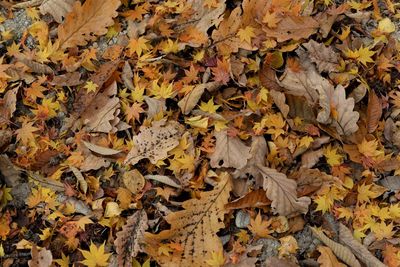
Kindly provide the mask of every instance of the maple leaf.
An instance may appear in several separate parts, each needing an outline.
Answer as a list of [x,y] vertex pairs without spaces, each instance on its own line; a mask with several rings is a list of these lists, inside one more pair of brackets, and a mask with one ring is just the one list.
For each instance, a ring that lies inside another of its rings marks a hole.
[[367,66],[367,63],[371,63],[375,61],[371,58],[376,52],[377,51],[372,51],[371,52],[370,47],[365,47],[361,46],[360,48],[356,50],[352,50],[348,49],[344,52],[345,56],[352,59],[355,59],[364,65]]
[[145,38],[145,37],[142,36],[137,39],[131,39],[128,44],[127,47],[129,50],[129,56],[132,56],[133,52],[135,52],[139,58],[143,52],[143,51],[147,51],[152,47],[148,44],[146,44],[150,41]]
[[327,162],[331,167],[339,165],[342,163],[343,157],[342,155],[338,153],[338,149],[337,147],[333,147],[330,145],[328,145],[324,150],[324,155],[327,161]]
[[138,103],[134,103],[130,106],[125,106],[125,107],[124,111],[128,122],[135,119],[138,121],[139,121],[140,117],[140,113],[142,113],[146,111],[140,106],[143,104]]
[[364,184],[366,183],[359,185],[357,191],[358,191],[357,200],[361,203],[366,202],[370,202],[370,200],[378,197],[386,191],[387,190],[383,187],[373,184]]
[[223,60],[218,59],[217,62],[217,66],[212,68],[211,69],[214,76],[214,81],[221,82],[221,83],[226,85],[229,81],[230,79],[229,68],[230,70],[230,65],[228,61],[223,59]]
[[218,267],[222,266],[224,265],[226,260],[224,256],[223,250],[216,252],[213,251],[211,254],[211,259],[207,260],[206,262],[209,266]]
[[84,87],[87,91],[88,93],[92,92],[96,92],[98,87],[99,86],[91,81],[87,81],[85,86]]
[[16,130],[15,132],[17,135],[17,141],[21,141],[22,144],[27,145],[30,143],[28,142],[35,140],[35,137],[33,133],[39,130],[39,128],[33,126],[34,122],[33,121],[29,122],[28,121],[24,121],[21,128]]
[[78,45],[83,46],[87,44],[87,40],[91,39],[93,35],[103,35],[107,33],[107,27],[114,24],[113,18],[118,15],[117,9],[121,4],[119,0],[111,0],[107,1],[97,0],[87,0],[83,5],[78,1],[75,2],[70,13],[68,13],[63,24],[60,24],[58,28],[58,36],[60,47],[64,49]]
[[251,39],[255,37],[256,36],[254,30],[254,28],[250,26],[245,26],[247,27],[243,29],[239,29],[238,33],[237,31],[237,36],[239,37],[242,42],[246,42],[250,44],[251,44]]
[[251,218],[250,223],[248,226],[248,228],[251,232],[257,236],[263,238],[267,238],[272,236],[268,235],[272,232],[267,228],[270,226],[271,223],[272,222],[263,220],[260,213],[258,213],[255,219]]
[[333,267],[335,266],[340,267],[344,267],[347,265],[343,265],[345,264],[339,262],[336,257],[333,253],[331,249],[328,247],[323,246],[319,246],[318,249],[318,250],[321,254],[318,258],[318,263],[322,264],[321,265],[321,267]]
[[201,108],[199,109],[205,112],[212,113],[216,113],[217,109],[221,106],[219,105],[214,105],[214,102],[212,97],[207,103],[203,102],[202,101],[199,108]]
[[105,250],[105,243],[104,243],[98,247],[93,243],[91,242],[89,249],[89,251],[79,249],[85,259],[85,260],[81,261],[81,263],[89,267],[108,266],[108,260],[111,255],[111,253],[105,253],[104,248]]

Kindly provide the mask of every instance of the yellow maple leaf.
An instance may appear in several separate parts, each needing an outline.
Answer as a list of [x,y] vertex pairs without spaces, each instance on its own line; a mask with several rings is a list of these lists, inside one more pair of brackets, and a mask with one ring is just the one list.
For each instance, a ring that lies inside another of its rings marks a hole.
[[394,236],[395,231],[393,231],[393,222],[389,224],[387,224],[383,221],[379,223],[378,223],[372,228],[371,229],[377,239],[378,240],[382,240],[386,238],[390,238]]
[[260,213],[258,213],[255,219],[252,218],[248,227],[249,230],[254,234],[259,237],[265,238],[270,237],[270,231],[268,228],[270,225],[270,221],[267,221],[263,220]]
[[225,262],[225,258],[224,255],[223,250],[219,250],[221,251],[215,252],[214,251],[211,253],[211,257],[208,261],[207,259],[206,262],[209,266],[218,267],[223,266]]
[[87,81],[84,87],[87,91],[87,93],[93,92],[97,92],[96,91],[98,87],[99,86],[91,81]]
[[359,185],[357,190],[358,192],[357,198],[358,202],[363,203],[367,202],[368,204],[370,201],[370,200],[378,197],[383,194],[386,190],[386,188],[372,183],[373,184],[364,184],[366,183]]
[[98,247],[94,244],[91,241],[91,244],[89,248],[89,251],[79,249],[85,259],[85,260],[81,261],[81,263],[88,267],[108,266],[108,260],[111,255],[111,253],[105,253],[104,247],[106,243],[104,243]]
[[335,148],[333,147],[329,144],[324,150],[324,155],[328,164],[332,167],[337,166],[341,164],[343,159],[343,156],[338,153],[338,149],[337,147]]
[[219,105],[215,105],[212,97],[207,103],[206,103],[202,101],[199,107],[202,111],[210,113],[216,113],[217,109],[221,106]]
[[59,267],[68,267],[69,265],[69,256],[64,255],[64,254],[62,251],[61,258],[62,259],[56,259],[53,261],[61,266]]
[[137,39],[131,39],[128,44],[127,47],[129,49],[128,54],[131,57],[134,52],[138,55],[136,56],[141,56],[142,53],[147,51],[151,48],[151,45],[147,43],[150,41],[148,40],[142,36]]
[[40,129],[38,128],[33,126],[33,123],[35,122],[28,122],[26,121],[22,123],[22,127],[19,129],[15,131],[16,135],[17,141],[21,141],[22,144],[27,145],[29,142],[34,140],[35,138],[34,134],[32,134]]
[[254,28],[250,26],[245,26],[247,27],[243,29],[239,29],[239,32],[238,30],[237,35],[242,42],[246,42],[250,44],[251,44],[251,39],[255,37],[256,36],[254,30],[255,30]]
[[356,50],[352,50],[348,49],[344,52],[345,56],[352,59],[356,59],[358,61],[362,64],[366,66],[367,66],[367,63],[370,63],[375,61],[371,58],[376,52],[377,51],[372,51],[371,52],[370,47],[365,47],[361,46],[360,48]]

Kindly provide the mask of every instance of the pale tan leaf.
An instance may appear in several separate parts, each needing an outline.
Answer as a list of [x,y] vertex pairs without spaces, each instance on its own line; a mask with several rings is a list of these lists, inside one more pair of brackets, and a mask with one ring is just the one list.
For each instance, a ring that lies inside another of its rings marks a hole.
[[367,112],[367,128],[369,133],[373,133],[376,129],[378,126],[379,121],[382,115],[382,105],[378,97],[374,91],[370,89],[369,94]]
[[305,213],[308,211],[308,207],[311,202],[310,198],[306,197],[302,197],[298,198],[296,189],[297,185],[294,180],[288,179],[286,175],[277,171],[277,170],[262,166],[258,166],[259,169],[264,178],[263,188],[266,192],[267,197],[272,201],[271,206],[274,212],[284,216],[291,216],[295,215],[299,213]]
[[117,9],[121,3],[119,0],[110,0],[106,1],[100,0],[87,0],[82,6],[80,1],[76,1],[72,8],[71,12],[67,14],[63,24],[59,25],[58,30],[58,38],[61,48],[64,49],[71,47],[78,46],[76,45],[82,46],[86,45],[88,40],[93,39],[93,36],[103,35],[107,33],[107,27],[108,27],[114,24],[113,18],[118,15]]
[[284,118],[287,118],[288,115],[290,110],[290,107],[285,103],[286,99],[285,94],[281,92],[274,90],[270,90],[269,93],[271,96],[276,106],[278,107],[282,114]]
[[368,267],[382,267],[387,266],[384,264],[380,261],[364,246],[358,241],[354,238],[352,233],[347,227],[340,223],[339,224],[339,242],[346,246],[355,254],[357,258],[361,261]]
[[311,40],[308,42],[303,44],[303,46],[307,49],[309,58],[316,64],[319,72],[332,72],[336,71],[339,65],[338,62],[338,57],[337,53],[334,52],[331,46],[327,47],[322,43],[319,43],[313,40]]
[[57,23],[62,23],[63,18],[65,18],[65,15],[72,10],[72,5],[74,4],[75,0],[44,0],[40,6],[39,9],[42,15],[49,14],[52,16]]
[[0,103],[0,122],[8,124],[16,109],[17,95],[18,91],[18,87],[15,88],[7,91],[4,96]]
[[158,123],[153,123],[152,127],[148,127],[142,126],[139,134],[133,137],[134,146],[128,154],[124,162],[126,164],[130,164],[134,165],[140,160],[145,158],[149,159],[151,163],[156,164],[158,160],[161,160],[166,158],[168,154],[167,153],[179,144],[179,137],[178,124],[175,122],[169,122],[164,125],[160,122],[156,122]]
[[346,265],[342,263],[339,262],[335,256],[330,248],[325,246],[320,246],[319,245],[318,250],[321,254],[318,258],[318,263],[322,264],[319,266],[324,267],[346,267]]
[[83,142],[83,143],[87,148],[93,152],[94,152],[98,154],[107,156],[112,155],[114,155],[120,153],[121,151],[100,146],[84,141]]
[[[221,228],[225,227],[224,223],[225,205],[228,201],[230,192],[232,187],[229,174],[225,172],[220,175],[220,180],[212,191],[201,192],[199,198],[193,198],[182,203],[183,210],[171,213],[165,217],[166,221],[171,225],[171,230],[165,230],[156,235],[148,233],[145,234],[147,246],[145,251],[150,255],[162,266],[168,267],[183,266],[202,267],[207,265],[206,261],[211,258],[212,252],[216,253],[223,250],[221,240],[216,234]],[[158,249],[161,241],[167,241],[175,243],[181,247],[182,251],[175,250],[168,256],[158,253]]]
[[50,267],[52,263],[53,259],[53,257],[51,251],[44,248],[41,248],[39,252],[37,245],[33,245],[31,251],[32,259],[28,261],[28,266],[31,267]]
[[154,180],[159,182],[170,186],[176,188],[180,188],[182,187],[169,177],[164,175],[145,175],[144,177],[149,180]]
[[302,163],[301,167],[304,168],[312,168],[319,160],[323,155],[323,149],[319,149],[314,151],[309,151],[303,154],[301,158],[301,163]]
[[229,136],[226,130],[218,132],[215,132],[214,135],[216,138],[215,152],[210,156],[210,163],[211,167],[216,168],[227,167],[225,168],[233,167],[231,168],[241,169],[245,167],[248,159],[251,157],[250,148],[245,145],[238,137],[233,137]]
[[85,158],[81,165],[79,167],[81,171],[97,170],[103,167],[107,167],[106,168],[110,166],[110,161],[103,157],[100,157],[90,153],[86,155],[85,154]]
[[133,215],[129,216],[124,226],[122,226],[122,230],[116,233],[117,238],[114,242],[116,249],[117,254],[118,266],[127,267],[132,267],[132,258],[136,257],[138,253],[143,250],[143,236],[145,231],[148,227],[148,220],[146,212],[143,210],[137,210]]
[[141,173],[136,169],[133,169],[133,170],[126,172],[122,175],[122,179],[125,186],[132,194],[136,194],[140,192],[143,188],[145,185],[145,179]]
[[360,263],[358,261],[349,248],[338,243],[330,239],[320,230],[316,228],[312,227],[310,227],[310,228],[315,236],[319,239],[327,246],[331,249],[336,256],[344,262],[351,267],[361,267]]
[[88,185],[85,179],[82,174],[76,167],[70,166],[70,169],[74,174],[78,181],[80,188],[85,195],[88,189]]
[[149,118],[153,118],[154,116],[162,111],[164,111],[168,108],[166,108],[165,99],[157,99],[146,96],[143,98],[148,106],[147,117]]

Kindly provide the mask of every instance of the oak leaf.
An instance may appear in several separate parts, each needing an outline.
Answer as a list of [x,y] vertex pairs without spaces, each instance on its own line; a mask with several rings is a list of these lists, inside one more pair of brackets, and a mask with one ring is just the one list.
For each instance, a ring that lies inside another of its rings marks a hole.
[[42,15],[49,14],[52,16],[57,23],[62,23],[63,17],[72,10],[72,5],[74,4],[75,0],[44,0],[40,6],[39,9]]
[[114,242],[115,247],[116,247],[118,266],[128,267],[132,267],[132,258],[136,256],[142,249],[143,236],[145,231],[148,227],[148,221],[146,212],[143,210],[139,210],[132,215],[128,217],[126,224],[122,226],[122,230],[116,233],[117,238]]
[[[223,222],[225,211],[225,205],[228,201],[232,186],[229,174],[225,172],[220,175],[220,182],[216,185],[212,191],[201,192],[200,197],[188,200],[182,203],[183,210],[171,213],[164,218],[171,226],[171,230],[165,230],[156,235],[148,233],[144,234],[147,242],[146,252],[157,260],[158,263],[163,266],[191,266],[195,267],[199,266],[207,266],[206,260],[212,258],[212,252],[216,253],[223,250],[222,243],[216,232],[225,226]],[[172,251],[171,256],[159,255],[157,247],[161,246],[159,241],[167,240],[174,244],[178,244],[181,249]]]
[[308,207],[311,202],[310,198],[306,197],[302,197],[298,198],[296,189],[297,185],[294,180],[288,179],[286,175],[277,171],[277,170],[262,166],[258,166],[264,178],[263,188],[266,192],[268,199],[272,200],[271,206],[274,212],[284,216],[296,215],[294,214],[299,213],[305,213],[308,211]]
[[149,159],[151,163],[156,164],[158,160],[161,160],[166,158],[168,154],[167,153],[179,144],[179,133],[177,123],[171,122],[164,124],[166,122],[158,122],[149,127],[142,126],[139,134],[133,137],[134,146],[128,154],[124,162],[126,164],[130,164],[134,165],[140,160],[145,158]]
[[211,167],[216,168],[221,168],[221,167],[241,169],[245,167],[248,159],[251,157],[250,148],[243,143],[238,137],[230,137],[225,129],[224,131],[217,132],[213,133],[216,138],[215,152],[210,156],[210,163]]
[[121,3],[119,0],[111,0],[107,1],[97,0],[87,0],[82,6],[80,1],[76,1],[72,8],[72,12],[68,13],[63,24],[59,25],[58,30],[58,37],[61,49],[64,49],[78,45],[83,46],[87,44],[87,41],[93,39],[93,35],[103,35],[107,33],[107,27],[114,24],[113,18],[118,15],[117,9]]
[[321,267],[345,267],[346,265],[342,263],[339,262],[334,254],[330,248],[325,246],[320,246],[319,245],[318,250],[321,254],[318,258],[318,263],[322,264],[321,265]]

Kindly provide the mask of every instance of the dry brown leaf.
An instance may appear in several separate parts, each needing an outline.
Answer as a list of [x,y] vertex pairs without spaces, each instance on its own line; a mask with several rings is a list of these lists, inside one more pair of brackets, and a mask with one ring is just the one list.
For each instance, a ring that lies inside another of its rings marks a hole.
[[264,166],[265,164],[265,159],[267,155],[267,143],[263,136],[253,136],[250,151],[250,157],[247,161],[246,165],[240,169],[236,169],[232,176],[235,178],[247,178],[248,173],[252,176],[257,179],[261,177],[260,172],[257,166],[259,165]]
[[[194,27],[198,31],[199,35],[201,35],[205,37],[208,36],[207,32],[210,27],[216,26],[220,23],[222,19],[222,15],[225,10],[226,4],[225,6],[225,1],[220,1],[217,7],[213,8],[209,8],[204,4],[205,0],[188,0],[185,4],[195,12],[191,15],[190,21],[186,20],[184,24],[185,28],[180,30],[184,31]],[[193,46],[191,47],[196,47],[200,46],[198,43],[189,41],[188,45]]]
[[290,107],[285,103],[286,99],[285,94],[281,92],[274,90],[270,90],[269,93],[271,96],[276,106],[278,107],[282,114],[284,118],[287,118],[288,115],[290,110]]
[[117,85],[114,81],[110,86],[96,96],[95,98],[86,109],[86,110],[81,116],[82,121],[90,131],[97,132],[102,132],[106,133],[115,132],[117,131],[115,125],[118,124],[113,122],[116,116],[120,106],[120,101],[117,96]]
[[367,125],[368,133],[373,133],[376,129],[378,126],[379,121],[382,115],[382,105],[378,97],[374,91],[370,89],[369,94],[367,112]]
[[72,10],[72,5],[74,4],[75,0],[44,0],[40,6],[39,9],[42,15],[49,14],[52,16],[57,23],[62,23],[63,18],[65,18],[65,15]]
[[310,40],[310,41],[302,45],[308,50],[308,55],[311,60],[311,61],[315,63],[317,67],[319,72],[332,72],[336,71],[339,65],[338,60],[338,56],[333,50],[331,46],[327,47],[322,43],[318,43],[314,40]]
[[274,256],[266,259],[265,264],[266,267],[298,267],[299,265],[292,262],[286,259],[282,259],[275,256]]
[[93,36],[103,35],[107,33],[107,27],[108,27],[114,24],[113,18],[118,15],[117,9],[121,3],[119,0],[110,0],[106,1],[100,0],[87,0],[82,6],[80,1],[76,1],[71,12],[67,14],[63,24],[59,25],[58,30],[58,38],[60,46],[63,49],[76,46],[83,46],[87,44],[87,41],[93,39]]
[[167,176],[163,175],[151,175],[149,174],[144,177],[148,180],[154,180],[159,182],[170,186],[176,188],[181,188],[181,185],[177,184],[173,179]]
[[227,204],[226,207],[228,209],[241,209],[259,207],[268,205],[272,202],[267,198],[265,191],[263,189],[259,189],[250,192],[243,196]]
[[272,37],[276,38],[278,42],[283,42],[289,40],[299,40],[304,38],[308,38],[308,37],[316,32],[319,26],[319,24],[316,20],[311,17],[307,16],[287,16],[280,21],[275,28],[271,29],[265,26],[262,30],[266,33],[267,37]]
[[263,187],[266,192],[267,197],[272,201],[271,206],[274,212],[284,216],[291,216],[295,215],[299,213],[305,213],[308,211],[308,207],[311,202],[310,198],[306,197],[297,198],[297,185],[294,180],[288,179],[286,175],[277,171],[277,170],[262,166],[258,166],[259,169],[264,178]]
[[224,55],[229,55],[229,54],[237,52],[239,48],[240,41],[236,34],[240,27],[241,23],[241,17],[242,11],[240,7],[236,7],[235,9],[231,11],[230,15],[220,23],[218,28],[212,32],[212,38],[216,44],[218,51]]
[[[222,243],[217,234],[218,230],[224,227],[224,214],[226,213],[225,206],[227,204],[232,186],[230,176],[225,172],[220,175],[220,182],[216,185],[212,191],[201,192],[199,198],[193,198],[182,203],[183,210],[171,213],[164,218],[171,226],[171,230],[165,230],[156,235],[148,233],[145,234],[147,243],[146,252],[150,255],[162,266],[168,267],[183,266],[202,267],[207,265],[206,261],[211,258],[212,252],[217,252],[222,251]],[[180,246],[183,251],[174,250],[172,255],[168,256],[158,253],[159,241],[167,240]]]
[[81,76],[82,75],[78,72],[71,72],[73,73],[68,73],[61,75],[56,76],[49,82],[51,85],[64,86],[75,86],[79,85],[83,83],[84,82],[80,80]]
[[351,267],[361,267],[360,263],[358,261],[349,248],[338,243],[330,239],[320,230],[316,228],[312,227],[310,227],[310,228],[315,236],[319,239],[332,250],[335,255],[344,262]]
[[122,226],[122,230],[116,233],[117,238],[114,242],[115,247],[116,247],[118,266],[128,267],[132,267],[132,258],[136,257],[139,251],[143,251],[142,246],[143,239],[145,230],[147,230],[148,226],[148,220],[146,212],[143,210],[139,210],[132,215],[128,217],[126,224]]
[[53,257],[51,251],[44,248],[41,248],[39,252],[37,245],[33,245],[31,251],[32,259],[28,261],[28,266],[31,267],[50,267],[52,263],[53,259]]
[[79,184],[79,186],[83,193],[86,194],[88,189],[88,184],[85,179],[81,172],[75,167],[71,166],[70,165],[70,170],[74,173],[75,177],[76,177]]
[[16,109],[17,95],[18,91],[18,87],[15,88],[7,91],[5,94],[3,99],[0,99],[0,122],[3,123],[8,124]]
[[32,72],[40,74],[53,74],[53,70],[48,65],[36,62],[24,56],[17,56],[18,60],[27,66],[30,70],[30,72]]
[[222,85],[218,82],[209,82],[207,83],[197,85],[186,95],[178,102],[178,105],[181,109],[183,114],[189,114],[192,109],[196,106],[202,95],[207,88],[210,91],[214,90]]
[[238,137],[233,137],[229,136],[226,130],[218,132],[215,132],[214,135],[216,138],[215,152],[210,155],[210,163],[211,167],[216,168],[221,168],[221,167],[241,169],[245,167],[247,163],[247,161],[251,156],[250,152],[250,148],[245,145]]
[[340,223],[339,224],[339,242],[346,246],[355,254],[357,258],[361,261],[368,267],[384,267],[385,265],[380,261],[364,246],[358,241],[354,238],[352,233],[347,227]]
[[165,159],[168,155],[167,153],[179,144],[179,136],[178,126],[176,122],[168,122],[164,124],[164,122],[157,122],[153,123],[152,127],[141,126],[140,133],[132,138],[134,145],[130,152],[128,154],[124,162],[126,164],[130,164],[134,165],[140,160],[145,158],[149,159],[151,163],[156,164],[158,160]]
[[13,163],[10,160],[7,155],[3,154],[1,155],[0,156],[0,172],[4,178],[4,180],[7,186],[12,188],[13,187],[17,186],[21,181],[20,182],[21,177],[20,175],[21,171],[15,167]]
[[324,267],[346,267],[346,265],[342,263],[339,262],[334,254],[330,248],[325,246],[320,246],[319,245],[318,250],[321,254],[318,258],[318,263],[322,264],[319,266]]
[[109,156],[111,155],[115,155],[121,152],[122,151],[112,149],[105,147],[100,146],[84,141],[83,142],[83,143],[87,148],[93,152],[94,152],[101,155]]
[[133,169],[133,170],[126,172],[122,175],[122,180],[125,186],[131,193],[135,195],[139,193],[143,188],[145,185],[145,179],[141,173],[136,169]]
[[107,168],[108,167],[110,166],[110,161],[103,157],[100,157],[90,153],[85,153],[84,156],[85,158],[81,165],[79,167],[81,171],[97,170],[103,167]]
[[314,151],[309,151],[303,154],[301,158],[301,164],[302,162],[301,168],[312,168],[319,160],[323,155],[323,149],[319,149]]

